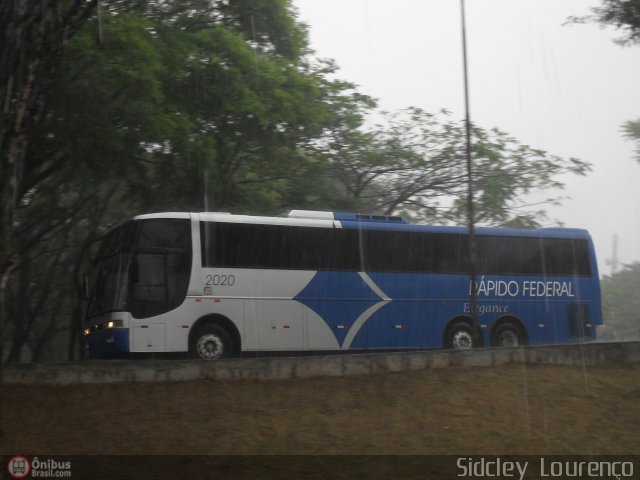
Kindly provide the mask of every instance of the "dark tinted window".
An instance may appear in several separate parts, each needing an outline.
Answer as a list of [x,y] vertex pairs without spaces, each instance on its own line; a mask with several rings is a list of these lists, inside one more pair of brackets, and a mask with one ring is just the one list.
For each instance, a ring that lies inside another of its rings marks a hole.
[[110,311],[130,310],[135,318],[144,318],[161,314],[177,307],[182,303],[187,292],[190,276],[192,257],[190,219],[149,219],[129,222],[115,229],[106,236],[101,245],[95,264],[95,284],[89,314],[93,315]]
[[184,299],[188,288],[191,266],[191,225],[189,219],[151,219],[136,222],[137,229],[135,237],[134,256],[134,279],[132,283],[131,311],[135,318],[144,318],[163,313],[178,307]]
[[[468,236],[460,234],[375,230],[366,230],[201,222],[201,233],[203,266],[216,267],[394,272],[468,273],[469,269]],[[591,274],[587,240],[543,239],[520,237],[478,236],[478,274],[528,274],[532,275]]]
[[555,275],[591,275],[591,265],[589,259],[589,245],[585,239],[580,240],[552,238],[501,237],[481,236],[477,238],[478,252],[478,273],[483,274]]
[[186,219],[151,219],[151,220],[136,221],[137,230],[135,243],[137,248],[144,249],[152,248],[171,249],[178,249],[188,251],[191,249],[191,238],[190,221]]
[[363,232],[362,236],[364,240],[363,244],[365,249],[365,269],[369,271],[394,272],[429,272],[452,273],[465,273],[469,270],[468,241],[466,236],[455,234],[435,234],[415,232],[380,231],[370,230]]
[[186,219],[152,219],[150,220],[141,220],[128,222],[114,229],[105,236],[101,243],[95,259],[95,263],[117,253],[128,252],[133,248],[142,249],[152,249],[156,248],[167,249],[176,249],[191,252],[191,240],[190,221]]
[[315,270],[319,269],[358,270],[359,262],[357,232],[343,232],[329,228],[288,227],[272,225],[217,223],[202,222],[201,232],[203,265],[211,267],[223,267],[290,269],[302,269]]
[[88,316],[93,316],[115,311],[128,311],[129,299],[130,257],[127,253],[126,254],[111,255],[96,264],[91,276],[93,283],[93,287],[91,293],[87,312]]
[[138,254],[134,256],[132,276],[132,292],[130,306],[133,317],[140,318],[151,316],[171,309],[167,307],[165,268],[164,262],[166,257],[161,254]]
[[134,222],[128,222],[110,231],[104,238],[101,243],[95,258],[95,263],[112,255],[126,250],[131,246],[134,232],[135,231]]
[[542,274],[544,267],[542,260],[542,239],[537,238],[515,237],[485,236],[478,236],[477,241],[477,271],[481,274]]
[[589,247],[586,240],[550,239],[544,239],[543,243],[544,247],[543,250],[546,274],[553,275],[572,273],[578,275],[591,275],[592,271],[590,261]]
[[517,237],[477,236],[478,268],[478,274],[518,274],[541,275],[591,275],[591,270],[588,243],[585,239],[558,239]]
[[132,315],[136,318],[145,318],[166,312],[178,307],[183,301],[187,291],[190,276],[191,258],[189,253],[181,253],[165,252],[163,253],[137,253],[133,255],[131,286],[132,289],[130,307]]

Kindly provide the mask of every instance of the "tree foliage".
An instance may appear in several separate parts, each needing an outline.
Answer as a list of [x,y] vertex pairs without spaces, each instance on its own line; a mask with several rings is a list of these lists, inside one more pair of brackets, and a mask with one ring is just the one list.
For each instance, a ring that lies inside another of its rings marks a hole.
[[621,45],[629,45],[640,44],[640,0],[602,0],[601,6],[592,8],[592,14],[587,16],[571,17],[569,21],[575,23],[595,22],[603,26],[612,26],[619,30],[623,31],[623,36],[615,41]]
[[605,324],[605,330],[603,338],[614,340],[640,340],[640,298],[637,293],[640,289],[640,263],[625,265],[623,270],[610,276],[604,277],[601,283],[602,293],[603,312]]
[[[414,107],[395,114],[387,114],[384,122],[367,131],[342,131],[332,139],[329,152],[331,162],[348,193],[362,203],[389,215],[400,210],[410,217],[435,222],[465,224],[467,220],[467,178],[464,123],[452,119],[446,110],[434,115]],[[497,128],[489,129],[473,126],[472,162],[477,222],[486,225],[508,226],[525,228],[538,226],[545,216],[542,206],[529,205],[522,199],[534,191],[558,191],[565,185],[557,178],[566,173],[583,175],[590,171],[590,164],[574,158],[564,159],[523,144]],[[542,204],[556,203],[561,199],[549,196]]]
[[[624,36],[616,40],[616,43],[625,46],[629,46],[640,45],[640,0],[602,0],[601,6],[592,8],[592,15],[577,17],[570,17],[568,22],[579,23],[593,22],[598,23],[602,26],[612,26],[624,32]],[[636,160],[640,162],[640,120],[626,122],[622,127],[624,136],[636,143]]]
[[101,13],[100,36],[95,22],[87,24],[68,45],[59,74],[52,79],[53,93],[47,98],[43,121],[38,125],[25,156],[25,175],[19,193],[14,235],[18,256],[16,278],[11,283],[9,360],[17,361],[25,345],[37,356],[53,329],[68,328],[79,296],[79,274],[87,265],[89,245],[112,225],[142,211],[213,209],[273,213],[289,205],[318,205],[330,199],[333,186],[328,181],[326,195],[318,182],[298,179],[320,177],[323,165],[304,148],[327,130],[348,121],[357,127],[359,104],[373,104],[368,97],[356,94],[352,84],[328,79],[336,66],[302,56],[306,43],[305,30],[293,20],[288,2],[273,2],[218,2],[206,13],[198,2],[154,3],[109,3]]
[[630,121],[626,122],[623,126],[623,132],[624,136],[635,143],[635,149],[636,153],[635,158],[640,164],[640,119],[634,121]]

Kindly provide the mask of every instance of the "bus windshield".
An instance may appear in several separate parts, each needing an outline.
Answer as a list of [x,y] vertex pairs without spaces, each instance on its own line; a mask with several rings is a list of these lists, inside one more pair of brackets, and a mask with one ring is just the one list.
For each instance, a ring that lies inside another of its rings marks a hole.
[[137,318],[143,318],[167,312],[177,307],[183,300],[187,290],[191,267],[191,243],[190,224],[188,220],[168,219],[156,219],[129,222],[115,229],[106,236],[101,245],[90,276],[93,287],[91,293],[87,314],[87,318],[116,311],[127,311]]
[[96,264],[92,273],[92,277],[93,287],[89,305],[88,316],[93,316],[115,311],[128,311],[129,275],[130,255],[126,254],[117,254],[111,256]]

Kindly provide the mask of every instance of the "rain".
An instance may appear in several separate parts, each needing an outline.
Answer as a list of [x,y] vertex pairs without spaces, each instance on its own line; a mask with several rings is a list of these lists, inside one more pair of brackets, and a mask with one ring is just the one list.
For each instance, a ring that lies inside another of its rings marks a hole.
[[236,0],[68,1],[3,3],[0,84],[0,456],[9,477],[129,478],[142,470],[155,478],[452,478],[638,477],[640,438],[640,203],[637,185],[640,178],[640,2],[636,0],[401,0],[395,1]]

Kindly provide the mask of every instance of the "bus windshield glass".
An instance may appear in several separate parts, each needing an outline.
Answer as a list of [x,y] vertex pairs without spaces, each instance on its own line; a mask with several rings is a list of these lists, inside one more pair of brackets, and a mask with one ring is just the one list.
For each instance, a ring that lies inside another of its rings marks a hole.
[[144,318],[166,312],[178,306],[182,301],[187,290],[191,266],[191,247],[190,224],[188,220],[168,219],[153,219],[129,222],[115,229],[106,236],[99,249],[91,276],[92,289],[88,311],[88,317],[116,311],[130,311],[135,318]]
[[93,289],[90,301],[89,312],[89,316],[93,316],[109,312],[118,311],[124,311],[128,309],[129,275],[130,256],[126,254],[120,254],[112,255],[104,259],[96,265],[92,274]]

